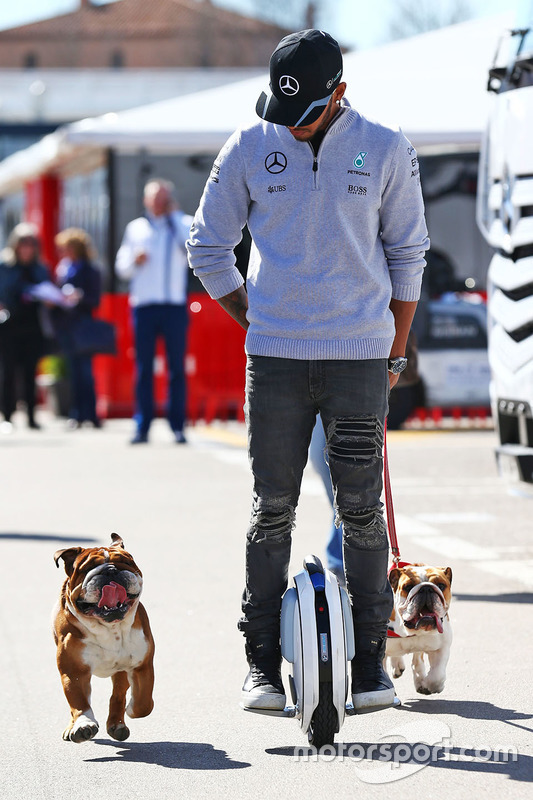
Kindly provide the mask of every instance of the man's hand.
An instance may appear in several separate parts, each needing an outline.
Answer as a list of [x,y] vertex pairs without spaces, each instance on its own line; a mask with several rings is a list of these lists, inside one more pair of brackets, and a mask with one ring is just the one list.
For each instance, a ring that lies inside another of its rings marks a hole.
[[400,375],[398,374],[394,374],[389,371],[388,375],[389,379],[390,388],[392,391],[392,389],[397,383],[399,379]]
[[138,250],[136,253],[134,260],[134,264],[137,266],[141,266],[145,264],[147,260],[148,256],[145,250]]
[[[394,358],[400,356],[405,356],[407,341],[412,322],[417,306],[417,302],[405,302],[392,299],[389,306],[394,316],[396,333],[389,357]],[[389,382],[391,390],[395,386],[398,381],[400,376],[389,372]]]
[[248,295],[243,285],[236,290],[216,300],[233,319],[234,319],[247,331],[249,324],[246,315],[248,308]]

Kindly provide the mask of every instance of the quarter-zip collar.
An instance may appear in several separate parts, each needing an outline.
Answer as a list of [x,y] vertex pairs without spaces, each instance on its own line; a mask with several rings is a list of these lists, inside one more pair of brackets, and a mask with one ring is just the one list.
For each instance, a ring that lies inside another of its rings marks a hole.
[[291,142],[295,144],[308,145],[313,155],[312,168],[314,175],[314,189],[318,188],[317,174],[319,166],[319,154],[325,138],[347,129],[352,121],[355,113],[351,107],[349,102],[344,96],[341,100],[341,107],[339,111],[331,121],[318,142],[316,150],[312,140],[304,142],[297,142],[286,126],[275,126],[282,129],[284,138],[289,137]]

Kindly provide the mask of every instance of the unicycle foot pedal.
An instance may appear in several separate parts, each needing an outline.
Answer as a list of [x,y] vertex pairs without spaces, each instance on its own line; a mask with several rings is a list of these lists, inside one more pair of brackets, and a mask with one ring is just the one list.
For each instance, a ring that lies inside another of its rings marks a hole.
[[400,699],[398,697],[394,697],[393,704],[377,705],[360,709],[355,709],[352,703],[346,704],[346,715],[350,716],[366,714],[388,709],[393,708],[400,708],[402,704]]
[[296,716],[297,712],[296,707],[290,706],[284,707],[286,708],[282,710],[270,709],[250,708],[243,705],[245,704],[239,703],[240,707],[245,711],[257,714],[269,716],[292,718]]

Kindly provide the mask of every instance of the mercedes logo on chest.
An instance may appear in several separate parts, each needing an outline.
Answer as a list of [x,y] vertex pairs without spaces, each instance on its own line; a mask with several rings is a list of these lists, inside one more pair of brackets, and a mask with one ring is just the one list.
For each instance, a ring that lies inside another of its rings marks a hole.
[[298,81],[294,77],[287,75],[283,75],[279,80],[279,86],[281,90],[285,95],[292,96],[298,93],[300,87]]
[[265,167],[268,172],[272,174],[278,174],[282,172],[286,169],[287,165],[287,159],[283,152],[275,151],[266,156],[265,163]]

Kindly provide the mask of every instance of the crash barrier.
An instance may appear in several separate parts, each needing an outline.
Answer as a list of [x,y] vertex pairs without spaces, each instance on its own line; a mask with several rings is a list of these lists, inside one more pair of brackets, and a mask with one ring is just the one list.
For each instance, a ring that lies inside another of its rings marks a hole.
[[[185,368],[187,383],[187,417],[189,421],[221,419],[243,419],[245,359],[244,347],[245,331],[207,294],[198,292],[188,296],[189,322]],[[132,416],[134,405],[135,351],[130,309],[126,294],[104,295],[99,311],[99,316],[114,323],[117,330],[117,356],[95,356],[94,367],[98,404],[98,413],[104,418]],[[164,415],[167,395],[167,374],[164,347],[160,341],[157,348],[154,367],[154,396],[157,415]]]
[[404,429],[414,430],[423,429],[492,429],[494,426],[490,407],[469,407],[455,406],[453,407],[427,407],[416,408],[403,425]]

